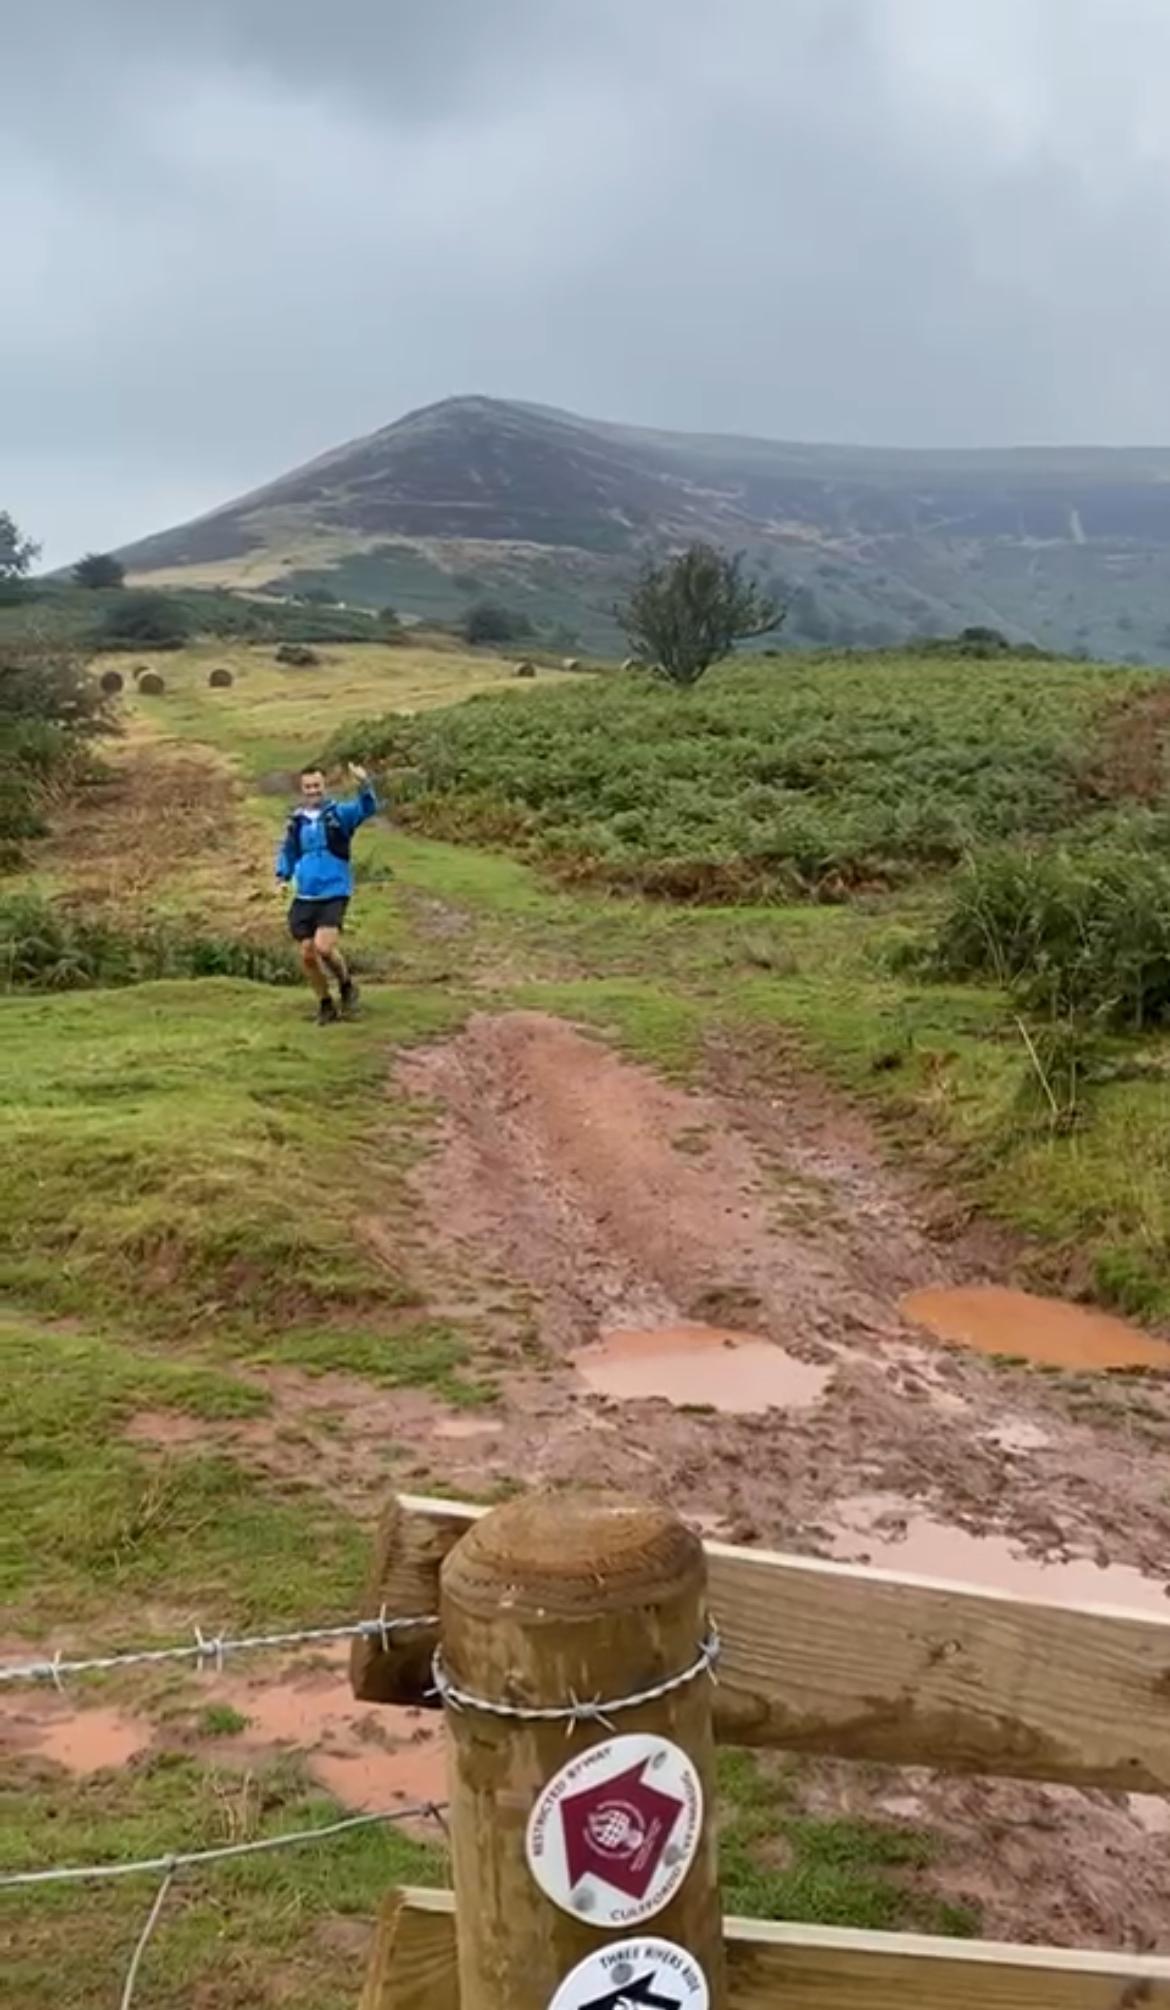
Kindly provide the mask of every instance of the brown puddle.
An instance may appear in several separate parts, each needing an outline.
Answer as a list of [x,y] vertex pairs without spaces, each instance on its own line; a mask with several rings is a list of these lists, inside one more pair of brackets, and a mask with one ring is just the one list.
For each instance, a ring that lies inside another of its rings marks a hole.
[[574,1353],[571,1363],[592,1392],[625,1401],[661,1397],[676,1406],[701,1406],[738,1414],[761,1414],[771,1408],[804,1409],[819,1403],[830,1380],[831,1369],[800,1361],[765,1339],[701,1325],[682,1326],[639,1331],[612,1329],[603,1333],[600,1343]]
[[1170,1345],[1105,1312],[1005,1287],[978,1285],[953,1288],[931,1288],[912,1293],[901,1300],[901,1312],[940,1338],[983,1353],[1010,1356],[1072,1369],[1162,1368],[1170,1372]]
[[[207,1679],[191,1702],[191,1717],[196,1728],[193,1749],[224,1767],[246,1768],[284,1749],[301,1757],[310,1775],[345,1807],[365,1812],[446,1797],[446,1746],[441,1716],[410,1709],[359,1703],[349,1688],[344,1649],[321,1658],[328,1664],[288,1671],[281,1680],[267,1683],[246,1678]],[[35,1752],[80,1777],[125,1764],[155,1743],[157,1728],[147,1719],[110,1708],[69,1710],[66,1700],[40,1698],[12,1717],[2,1739],[5,1750]],[[237,1734],[217,1735],[200,1729],[202,1712],[214,1705],[230,1706],[248,1721]]]
[[1087,1557],[1048,1561],[1025,1555],[1007,1537],[984,1535],[933,1520],[912,1501],[888,1494],[860,1495],[836,1504],[830,1526],[831,1553],[838,1561],[856,1563],[1067,1605],[1102,1605],[1147,1612],[1170,1621],[1170,1603],[1162,1579],[1152,1579],[1130,1565],[1099,1565]]

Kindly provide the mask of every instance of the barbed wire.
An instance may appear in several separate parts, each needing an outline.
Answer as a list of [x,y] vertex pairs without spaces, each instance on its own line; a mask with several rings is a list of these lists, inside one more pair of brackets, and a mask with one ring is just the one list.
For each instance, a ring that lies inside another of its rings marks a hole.
[[324,1840],[358,1829],[431,1817],[448,1834],[445,1803],[423,1802],[400,1809],[361,1814],[305,1829],[197,1851],[171,1852],[165,1856],[131,1861],[74,1866],[55,1866],[40,1870],[0,1874],[0,1890],[99,1880],[161,1871],[162,1877],[131,1956],[120,2000],[120,2010],[132,2010],[141,1965],[179,1872],[216,1862]]
[[156,1648],[140,1648],[78,1658],[66,1658],[62,1649],[50,1657],[19,1663],[0,1664],[0,1686],[22,1682],[51,1681],[59,1690],[67,1676],[109,1672],[121,1668],[190,1660],[201,1670],[212,1664],[219,1673],[228,1654],[365,1638],[380,1640],[384,1651],[388,1651],[392,1637],[401,1632],[436,1627],[438,1615],[420,1615],[388,1619],[384,1606],[377,1618],[338,1624],[234,1637],[206,1636],[197,1625],[191,1642]]
[[698,1647],[694,1661],[677,1674],[635,1692],[611,1699],[579,1699],[571,1694],[568,1703],[541,1706],[516,1704],[486,1698],[456,1686],[446,1669],[438,1649],[431,1660],[434,1691],[450,1709],[477,1711],[508,1720],[523,1722],[565,1722],[568,1733],[581,1723],[594,1723],[612,1732],[612,1717],[655,1702],[705,1676],[714,1682],[721,1649],[720,1635],[712,1622],[708,1622],[708,1633]]

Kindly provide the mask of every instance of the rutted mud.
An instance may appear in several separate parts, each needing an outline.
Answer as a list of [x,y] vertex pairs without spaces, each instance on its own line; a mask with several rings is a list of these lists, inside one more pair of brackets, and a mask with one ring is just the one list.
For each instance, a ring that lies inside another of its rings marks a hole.
[[1170,1372],[1170,1344],[1151,1336],[1127,1322],[1096,1309],[990,1284],[926,1289],[906,1295],[901,1308],[907,1317],[942,1339],[988,1355],[1015,1358],[1072,1369],[1109,1370],[1130,1367],[1150,1367]]
[[[861,1118],[795,1077],[746,1080],[717,1058],[722,1093],[684,1094],[572,1027],[530,1013],[474,1019],[459,1039],[406,1058],[399,1081],[436,1110],[437,1147],[415,1177],[439,1295],[476,1308],[493,1352],[507,1346],[510,1314],[494,1312],[501,1274],[521,1284],[539,1347],[509,1365],[484,1479],[503,1468],[528,1484],[577,1480],[638,1489],[680,1505],[703,1533],[1037,1595],[1165,1613],[1170,1519],[1159,1452],[1170,1432],[1170,1393],[1161,1381],[1012,1369],[928,1342],[902,1306],[917,1293],[1002,1283],[1006,1244],[984,1228],[956,1228],[957,1210],[885,1165]],[[945,1839],[930,1888],[981,1905],[990,1935],[1081,1944],[1170,1945],[1170,1816],[1157,1798],[1138,1804],[1061,1789],[814,1764],[799,1769],[795,1790],[807,1810],[915,1820]],[[721,1379],[720,1346],[677,1344],[677,1332],[712,1327],[743,1352],[772,1348],[780,1378],[774,1400],[743,1412],[694,1378],[700,1364]],[[782,1401],[782,1376],[794,1366],[809,1372],[804,1406]],[[432,1437],[424,1455],[444,1480],[451,1448]]]

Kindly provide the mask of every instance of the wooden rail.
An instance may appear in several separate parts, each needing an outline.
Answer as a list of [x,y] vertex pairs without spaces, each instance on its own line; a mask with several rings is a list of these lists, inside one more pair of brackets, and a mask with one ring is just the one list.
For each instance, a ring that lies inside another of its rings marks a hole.
[[[1055,1781],[1091,1788],[1170,1791],[1170,1616],[1139,1616],[1108,1608],[1074,1608],[905,1575],[709,1543],[709,1599],[725,1645],[715,1703],[715,1736],[725,1742],[878,1762]],[[441,1559],[483,1510],[447,1501],[406,1497],[391,1506],[383,1520],[365,1608],[370,1615],[436,1611]],[[352,1667],[356,1694],[370,1700],[420,1701],[428,1688],[431,1641],[415,1636],[410,1646],[385,1653],[375,1642],[358,1642]]]
[[[730,2010],[908,2010],[1130,2010],[1170,2010],[1170,1959],[961,1942],[916,1935],[887,1935],[786,1924],[728,1920],[726,1934]],[[406,1891],[389,1896],[379,1921],[376,1949],[359,2010],[460,2010],[453,1897],[445,1892]]]

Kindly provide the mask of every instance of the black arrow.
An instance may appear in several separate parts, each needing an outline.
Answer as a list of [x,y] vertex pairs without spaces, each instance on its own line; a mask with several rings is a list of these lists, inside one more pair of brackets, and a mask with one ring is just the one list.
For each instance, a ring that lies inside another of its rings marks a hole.
[[681,1999],[663,1996],[654,1992],[655,1973],[651,1971],[635,1983],[617,1989],[580,2006],[580,2010],[628,2010],[653,2010],[682,2010]]

